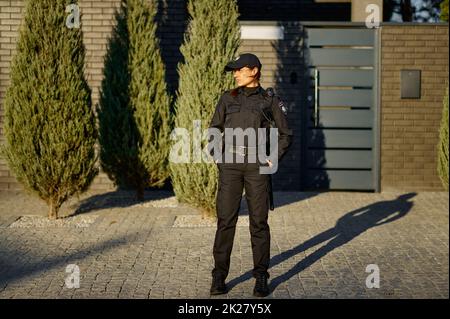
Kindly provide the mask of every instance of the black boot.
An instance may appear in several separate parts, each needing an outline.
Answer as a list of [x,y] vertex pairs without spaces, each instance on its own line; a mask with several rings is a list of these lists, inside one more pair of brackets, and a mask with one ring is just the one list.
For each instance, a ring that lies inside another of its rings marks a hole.
[[213,275],[212,283],[210,291],[211,296],[212,295],[218,295],[227,293],[227,289],[224,278],[221,276],[217,275]]
[[254,290],[253,292],[254,296],[259,297],[265,297],[269,295],[270,294],[270,290],[268,286],[268,276],[265,274],[257,274],[256,276],[256,280]]

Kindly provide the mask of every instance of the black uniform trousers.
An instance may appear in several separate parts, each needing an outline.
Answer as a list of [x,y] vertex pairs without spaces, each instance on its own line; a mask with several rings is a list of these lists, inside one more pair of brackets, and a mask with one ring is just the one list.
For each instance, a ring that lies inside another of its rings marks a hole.
[[212,271],[213,275],[219,275],[226,279],[228,274],[230,265],[230,259],[243,189],[245,186],[245,194],[249,210],[249,225],[251,236],[251,242],[254,266],[253,273],[254,276],[259,273],[269,276],[267,271],[269,267],[270,257],[270,231],[268,223],[268,213],[269,205],[268,184],[269,180],[268,175],[259,173],[260,163],[249,163],[245,157],[245,163],[219,163],[219,180],[218,191],[216,200],[217,214],[217,229],[214,242],[213,253],[215,263],[215,267]]

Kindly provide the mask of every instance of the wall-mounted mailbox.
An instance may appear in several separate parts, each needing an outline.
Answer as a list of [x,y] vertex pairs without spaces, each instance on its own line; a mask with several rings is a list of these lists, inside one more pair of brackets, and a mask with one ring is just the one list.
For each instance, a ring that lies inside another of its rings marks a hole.
[[421,70],[401,70],[401,99],[405,98],[420,99],[421,83]]

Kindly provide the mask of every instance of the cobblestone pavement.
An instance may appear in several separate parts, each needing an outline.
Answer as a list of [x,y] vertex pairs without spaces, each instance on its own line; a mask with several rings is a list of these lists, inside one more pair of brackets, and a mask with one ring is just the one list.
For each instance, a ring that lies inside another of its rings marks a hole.
[[[212,247],[215,231],[213,223],[174,225],[176,218],[199,215],[196,210],[186,205],[164,205],[164,199],[154,206],[155,200],[173,195],[162,192],[147,192],[144,204],[133,201],[130,193],[116,192],[86,195],[65,205],[63,214],[70,214],[77,210],[77,218],[87,217],[91,222],[76,228],[76,223],[48,224],[25,223],[16,228],[20,215],[46,215],[46,206],[37,200],[19,193],[0,192],[0,298],[209,298],[210,272],[213,264]],[[268,298],[449,298],[448,264],[449,244],[448,193],[433,192],[405,193],[304,192],[300,193],[275,193],[277,209],[269,214],[272,237],[270,279],[273,292]],[[237,228],[228,280],[229,294],[213,298],[252,298],[254,280],[251,276],[252,257],[248,225],[245,221],[247,210],[243,204],[241,222]],[[68,288],[66,281],[73,273],[66,273],[68,264],[77,264],[80,274],[80,288]],[[376,275],[371,264],[379,266],[379,288],[367,288],[366,277]]]

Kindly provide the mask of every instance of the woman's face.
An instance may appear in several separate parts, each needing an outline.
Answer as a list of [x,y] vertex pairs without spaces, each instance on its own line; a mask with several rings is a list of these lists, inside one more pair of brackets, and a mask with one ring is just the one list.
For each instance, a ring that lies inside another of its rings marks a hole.
[[252,68],[246,67],[241,67],[243,68],[233,70],[233,75],[236,82],[237,86],[244,87],[254,82],[258,82],[258,80],[256,76],[258,72],[258,68],[256,67]]

